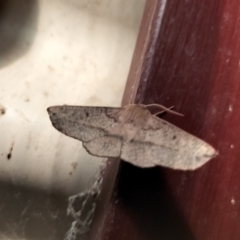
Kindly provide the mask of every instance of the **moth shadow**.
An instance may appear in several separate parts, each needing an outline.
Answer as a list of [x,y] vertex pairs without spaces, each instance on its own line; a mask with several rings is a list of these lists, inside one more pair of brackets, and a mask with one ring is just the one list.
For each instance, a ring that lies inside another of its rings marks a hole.
[[178,239],[191,240],[195,239],[192,232],[177,206],[174,200],[166,186],[166,182],[163,175],[159,170],[159,168],[144,169],[138,168],[124,162],[122,166],[117,189],[118,197],[121,206],[127,213],[133,223],[134,229],[127,229],[127,231],[136,231],[140,239],[148,239],[155,240],[163,239],[174,240]]

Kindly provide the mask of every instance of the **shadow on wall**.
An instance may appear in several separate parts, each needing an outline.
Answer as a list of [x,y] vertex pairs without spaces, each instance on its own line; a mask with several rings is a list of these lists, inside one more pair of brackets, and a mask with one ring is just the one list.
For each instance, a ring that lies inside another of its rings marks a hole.
[[[166,180],[164,176],[159,174],[159,170],[162,171],[162,168],[157,167],[144,169],[135,167],[128,163],[122,162],[121,174],[120,175],[118,187],[118,197],[120,208],[123,208],[127,214],[126,218],[130,218],[128,225],[130,226],[118,226],[119,231],[131,231],[131,223],[136,230],[135,234],[138,234],[138,239],[146,239],[157,240],[161,239],[174,240],[178,239],[193,240],[194,236],[190,227],[179,209],[175,200],[168,188]],[[120,219],[118,224],[121,224]]]
[[2,0],[0,3],[0,30],[1,34],[0,43],[0,69],[10,64],[18,59],[26,53],[30,48],[34,40],[36,34],[38,18],[38,1],[34,0],[22,0],[18,1],[12,0]]

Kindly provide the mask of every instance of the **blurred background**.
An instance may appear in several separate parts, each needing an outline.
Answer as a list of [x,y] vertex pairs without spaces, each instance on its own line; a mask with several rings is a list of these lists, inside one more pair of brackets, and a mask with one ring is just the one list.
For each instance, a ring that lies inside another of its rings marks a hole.
[[89,155],[82,147],[81,142],[67,137],[55,130],[52,126],[45,108],[55,105],[120,106],[145,4],[145,0],[114,1],[106,0],[92,0],[86,1],[78,0],[36,0],[7,0],[0,2],[0,113],[0,239],[36,239],[63,239],[70,226],[73,219],[66,215],[68,197],[79,192],[86,190],[100,173],[100,165],[104,165],[104,160]]

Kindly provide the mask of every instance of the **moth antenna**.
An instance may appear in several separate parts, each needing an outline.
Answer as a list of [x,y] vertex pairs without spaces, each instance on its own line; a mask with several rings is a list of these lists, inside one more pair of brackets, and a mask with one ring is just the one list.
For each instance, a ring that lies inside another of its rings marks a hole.
[[173,106],[169,108],[164,107],[163,105],[157,104],[148,104],[150,105],[145,105],[146,108],[154,106],[155,107],[161,108],[164,110],[159,112],[158,112],[154,114],[156,116],[164,112],[168,112],[175,115],[183,117],[184,115],[175,111],[171,110],[173,107]]
[[[165,110],[163,110],[154,114],[153,115],[157,116],[167,111]],[[174,107],[173,106],[169,108],[167,109],[170,110]]]

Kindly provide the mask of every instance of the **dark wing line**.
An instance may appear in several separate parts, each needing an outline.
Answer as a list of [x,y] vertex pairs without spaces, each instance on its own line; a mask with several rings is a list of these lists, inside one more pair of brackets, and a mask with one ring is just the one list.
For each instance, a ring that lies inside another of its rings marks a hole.
[[[99,130],[103,132],[105,132],[103,133],[105,134],[98,138],[102,138],[107,136],[109,137],[113,137],[122,138],[123,141],[123,137],[115,134],[109,134],[109,131],[105,130],[107,129],[96,127],[90,124],[79,124],[79,126],[84,126],[94,128],[95,130]],[[67,136],[81,141],[84,142],[88,143],[96,139],[96,138],[93,139],[88,141],[84,141],[74,136],[72,136],[69,134],[63,131],[66,131],[62,129],[60,131],[59,128],[56,127],[57,123],[55,120],[54,123],[51,119],[51,122],[55,129],[56,129],[62,133],[63,134]],[[66,120],[70,123],[76,123],[74,124],[78,123],[76,121],[68,120]],[[64,119],[60,119],[59,117],[59,120],[64,121]]]
[[[89,143],[92,141],[97,140],[95,139],[89,141],[85,141],[83,142],[82,140],[82,145],[86,150],[88,153],[94,156],[101,157],[106,157],[106,158],[110,156],[108,155],[99,155],[96,153],[94,153],[94,154],[89,151],[91,150],[88,150],[87,146],[83,145]],[[118,136],[120,135],[109,135],[105,136],[106,135],[102,136],[96,139],[101,140],[101,138],[110,137],[117,138],[121,140],[121,148],[119,152],[119,156],[117,157],[121,156],[122,147],[123,143],[123,138],[121,137]]]
[[[130,142],[134,143],[138,144],[138,143],[146,145],[146,146],[149,145],[149,147],[154,146],[163,148],[168,149],[174,150],[175,151],[179,151],[179,149],[175,149],[171,147],[168,147],[164,145],[158,145],[152,142],[148,141],[137,141],[133,140]],[[125,143],[126,144],[127,144],[126,140]]]

